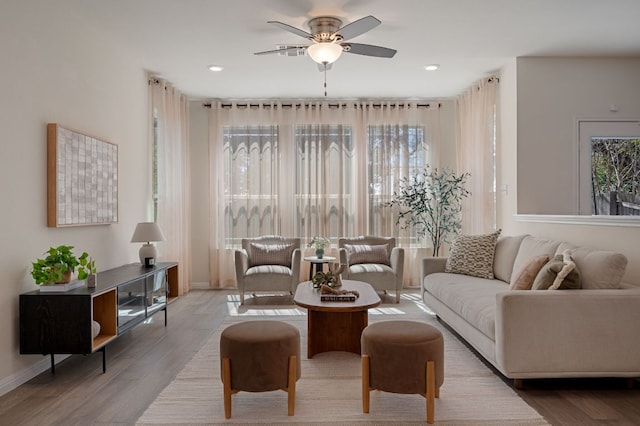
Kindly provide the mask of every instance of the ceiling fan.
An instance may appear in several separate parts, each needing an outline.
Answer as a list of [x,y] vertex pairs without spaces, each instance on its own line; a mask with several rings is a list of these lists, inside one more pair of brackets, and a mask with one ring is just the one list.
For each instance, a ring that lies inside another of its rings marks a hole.
[[367,44],[353,43],[347,41],[360,35],[378,26],[382,22],[370,15],[343,26],[339,18],[326,16],[322,16],[311,19],[308,24],[311,32],[309,32],[278,21],[267,21],[279,28],[310,40],[313,44],[301,46],[290,46],[268,51],[256,52],[255,55],[278,54],[286,53],[289,51],[294,52],[306,49],[307,54],[318,64],[321,71],[325,71],[340,57],[343,52],[375,57],[392,58],[397,51],[389,48]]

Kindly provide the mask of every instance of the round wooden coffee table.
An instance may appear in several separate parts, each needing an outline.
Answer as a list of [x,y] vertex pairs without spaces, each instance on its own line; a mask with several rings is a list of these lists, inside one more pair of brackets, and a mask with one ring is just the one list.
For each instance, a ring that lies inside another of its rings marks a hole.
[[294,296],[294,303],[308,310],[307,349],[307,358],[311,358],[318,353],[330,351],[346,351],[361,354],[361,348],[360,341],[362,332],[368,324],[368,309],[378,306],[382,301],[373,288],[367,283],[350,280],[344,280],[341,289],[359,291],[359,296],[355,301],[341,302],[320,301],[320,290],[314,289],[310,281],[299,283]]

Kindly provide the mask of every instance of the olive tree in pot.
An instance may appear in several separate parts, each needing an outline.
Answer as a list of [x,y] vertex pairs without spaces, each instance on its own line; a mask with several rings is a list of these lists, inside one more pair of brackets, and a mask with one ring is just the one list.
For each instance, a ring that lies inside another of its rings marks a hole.
[[95,262],[89,256],[87,252],[83,252],[80,257],[76,257],[72,252],[73,246],[63,245],[56,247],[52,247],[45,253],[47,257],[37,259],[32,264],[31,274],[37,285],[44,285],[60,283],[68,283],[71,279],[71,275],[78,269],[78,279],[81,280],[85,279],[96,272]]
[[430,170],[427,165],[424,169],[407,178],[400,179],[398,192],[394,192],[393,199],[385,205],[389,207],[397,206],[399,210],[397,222],[403,230],[413,226],[419,237],[429,236],[433,247],[433,256],[438,256],[443,243],[450,243],[453,237],[459,233],[462,225],[461,219],[462,199],[471,194],[465,187],[466,181],[470,174],[466,173],[457,174],[447,169],[440,170],[436,169]]

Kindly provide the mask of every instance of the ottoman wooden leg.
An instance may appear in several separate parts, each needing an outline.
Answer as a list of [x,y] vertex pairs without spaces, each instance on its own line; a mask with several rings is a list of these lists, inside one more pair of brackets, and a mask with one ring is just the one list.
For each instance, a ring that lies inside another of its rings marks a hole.
[[434,420],[435,401],[434,400],[436,391],[435,384],[435,366],[433,361],[427,361],[426,366],[426,381],[427,385],[426,396],[426,404],[427,424],[433,424]]
[[231,397],[232,393],[231,386],[231,377],[230,358],[223,358],[223,375],[222,379],[223,383],[223,390],[224,404],[225,418],[227,419],[231,418]]
[[297,372],[296,370],[297,360],[296,356],[289,356],[288,373],[288,386],[287,390],[288,396],[288,416],[293,416],[295,409],[295,394],[296,378]]
[[370,403],[370,360],[368,355],[362,355],[362,395],[363,413],[369,413]]

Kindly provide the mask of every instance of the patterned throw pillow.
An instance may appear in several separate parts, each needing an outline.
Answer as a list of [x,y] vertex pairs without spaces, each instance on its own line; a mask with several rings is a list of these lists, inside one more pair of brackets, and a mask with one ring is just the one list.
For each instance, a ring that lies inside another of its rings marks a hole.
[[381,264],[390,265],[389,261],[388,248],[388,244],[380,245],[353,245],[345,244],[345,248],[347,252],[349,265],[368,263]]
[[294,248],[294,244],[275,244],[267,245],[265,244],[249,243],[249,266],[268,265],[280,265],[290,267],[291,263],[292,255]]
[[478,235],[460,235],[452,242],[450,254],[446,262],[445,272],[461,274],[482,278],[493,279],[493,263],[496,243],[501,230],[495,232],[490,234]]

